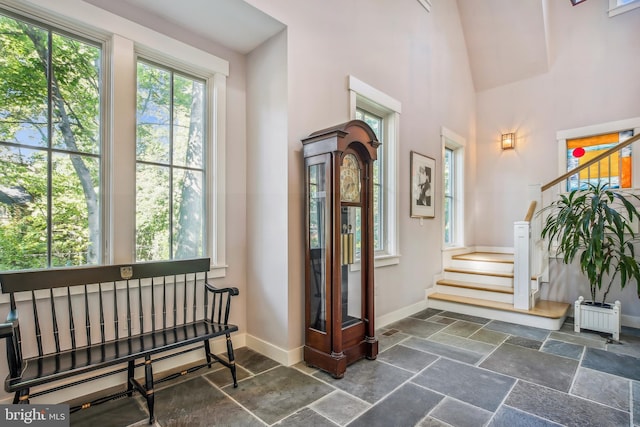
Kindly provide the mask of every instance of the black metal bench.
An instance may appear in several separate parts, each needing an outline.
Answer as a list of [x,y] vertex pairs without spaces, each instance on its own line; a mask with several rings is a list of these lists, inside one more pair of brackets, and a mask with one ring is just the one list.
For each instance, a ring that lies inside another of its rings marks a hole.
[[[0,338],[6,339],[9,374],[5,381],[5,391],[15,394],[14,403],[28,403],[30,398],[122,372],[128,373],[125,390],[70,408],[71,412],[137,392],[145,396],[150,414],[150,425],[154,420],[154,385],[218,362],[230,369],[234,386],[237,387],[236,371],[230,334],[238,330],[237,326],[228,323],[231,297],[239,294],[236,288],[217,289],[208,283],[209,259],[199,259],[76,268],[37,270],[20,272],[0,273],[0,282],[3,294],[9,294],[9,312],[6,323],[0,324]],[[157,361],[203,348],[205,352],[206,362],[153,381],[152,358]],[[227,361],[211,352],[209,339],[226,335]],[[134,377],[135,367],[144,366],[144,385]],[[57,381],[76,376],[71,383]],[[36,392],[30,394],[30,388],[37,388]],[[18,324],[18,310],[22,327]]]

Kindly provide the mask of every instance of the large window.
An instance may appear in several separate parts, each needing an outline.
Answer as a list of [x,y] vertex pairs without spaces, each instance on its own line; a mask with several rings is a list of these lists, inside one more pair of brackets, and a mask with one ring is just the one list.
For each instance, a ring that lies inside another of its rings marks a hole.
[[12,270],[93,264],[101,262],[101,118],[101,47],[95,43],[57,31],[53,28],[0,12],[0,133],[0,207],[3,213],[0,219],[0,270]]
[[136,261],[143,261],[203,256],[205,245],[205,165],[204,138],[205,84],[201,80],[180,74],[172,70],[138,61],[137,81],[136,208]]
[[226,275],[225,244],[225,199],[226,79],[229,72],[229,62],[111,14],[106,20],[104,10],[87,5],[79,9],[74,2],[49,2],[45,9],[32,7],[26,2],[14,2],[0,9],[0,227],[0,271],[206,256],[212,259],[212,278]]
[[397,167],[397,154],[399,118],[401,110],[401,104],[396,100],[350,75],[349,83],[352,117],[363,120],[372,128],[381,144],[377,151],[378,159],[374,164],[374,229],[375,263],[376,267],[399,263],[398,249],[399,245],[398,240]]

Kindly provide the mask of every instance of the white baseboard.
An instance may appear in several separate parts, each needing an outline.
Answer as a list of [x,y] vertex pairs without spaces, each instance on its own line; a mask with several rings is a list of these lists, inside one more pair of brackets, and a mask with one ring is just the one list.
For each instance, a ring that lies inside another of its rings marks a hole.
[[[59,391],[49,393],[30,399],[30,403],[37,404],[55,404],[68,401],[115,387],[121,386],[127,382],[127,371],[73,386]],[[184,366],[204,360],[204,351],[195,350],[184,354],[159,361],[152,362],[154,376],[159,373],[173,370],[178,366]],[[210,340],[211,351],[216,354],[226,354],[226,337]],[[234,348],[246,347],[246,333],[231,335]],[[79,379],[90,378],[92,375],[83,375],[56,382],[56,385],[67,384]],[[0,400],[0,404],[11,404],[13,400],[13,394],[7,394]],[[115,369],[118,365],[109,368],[92,372],[92,374],[106,373]],[[139,366],[136,370],[136,377],[144,377],[143,368]],[[43,388],[31,388],[30,393],[37,392]],[[176,350],[176,352],[185,350],[184,347]],[[121,366],[126,368],[126,363]],[[168,352],[161,355],[171,354]]]
[[411,305],[407,306],[395,311],[386,314],[376,318],[376,324],[375,322],[376,329],[380,328],[402,319],[427,308],[427,300],[425,299]]
[[248,334],[247,333],[246,338],[247,347],[259,353],[272,359],[285,366],[291,366],[302,361],[303,359],[303,346],[289,350],[283,349],[273,344]]

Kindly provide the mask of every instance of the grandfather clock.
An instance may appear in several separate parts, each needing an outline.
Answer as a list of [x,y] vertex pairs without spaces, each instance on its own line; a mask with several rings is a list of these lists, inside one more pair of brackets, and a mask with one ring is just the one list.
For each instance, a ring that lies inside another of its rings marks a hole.
[[349,364],[362,358],[375,359],[378,352],[378,342],[375,337],[374,314],[373,174],[373,164],[377,157],[377,148],[380,144],[371,128],[362,120],[354,120],[343,124],[316,132],[302,140],[305,172],[305,234],[306,238],[305,301],[305,337],[304,358],[307,364],[323,369],[337,378],[342,378]]

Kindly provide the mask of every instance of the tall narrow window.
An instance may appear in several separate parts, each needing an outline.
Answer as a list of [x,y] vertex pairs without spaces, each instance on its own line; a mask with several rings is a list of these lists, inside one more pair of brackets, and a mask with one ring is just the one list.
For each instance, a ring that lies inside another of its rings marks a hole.
[[373,186],[374,190],[374,233],[375,267],[399,264],[398,201],[398,133],[401,108],[401,103],[389,96],[352,76],[349,76],[349,80],[351,117],[365,121],[373,130],[381,144],[377,151],[377,160],[374,164]]
[[0,213],[0,270],[13,270],[94,264],[101,263],[101,111],[101,47],[87,40],[59,32],[52,28],[0,13],[0,92],[3,98],[0,108]]
[[[380,251],[384,250],[384,224],[383,220],[384,212],[383,210],[384,204],[382,188],[384,165],[384,150],[379,150],[377,159],[374,163],[373,180],[373,186],[374,200],[373,204],[374,236],[374,251]],[[371,127],[380,142],[384,144],[383,131],[383,119],[377,115],[360,108],[356,108],[356,118],[365,122]]]
[[464,151],[466,143],[465,139],[453,132],[445,128],[442,128],[443,160],[443,241],[445,247],[455,247],[464,246]]
[[136,261],[190,258],[204,255],[206,251],[205,209],[205,143],[204,139],[205,83],[199,79],[185,75],[168,68],[145,62],[139,60],[137,73],[138,89],[137,101],[136,186]]
[[455,188],[454,184],[456,168],[454,154],[453,150],[449,148],[445,148],[444,167],[444,240],[445,246],[451,246],[455,241],[455,216],[456,212],[455,195]]

